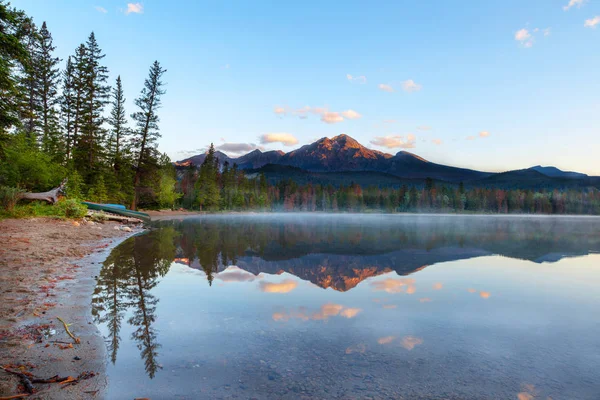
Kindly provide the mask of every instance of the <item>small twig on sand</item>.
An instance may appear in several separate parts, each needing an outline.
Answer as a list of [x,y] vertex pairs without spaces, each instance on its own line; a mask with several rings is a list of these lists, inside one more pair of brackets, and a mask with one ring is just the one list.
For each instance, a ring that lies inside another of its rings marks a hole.
[[43,384],[54,383],[59,383],[64,381],[70,378],[71,377],[59,377],[58,375],[52,376],[54,377],[43,379],[45,378],[36,378],[32,379],[32,383],[39,383]]
[[80,343],[80,339],[74,336],[70,331],[68,327],[69,325],[63,320],[59,317],[57,317],[58,320],[63,323],[63,325],[67,334],[74,340],[76,344],[78,344]]
[[21,381],[21,382],[28,393],[30,394],[34,393],[34,388],[31,381],[30,381],[29,377],[22,373],[21,372],[13,371],[4,367],[0,366],[0,369],[4,370],[5,372],[13,374],[19,377]]
[[18,399],[26,397],[28,397],[31,395],[28,393],[23,393],[25,394],[11,395],[13,396],[4,397],[0,397],[0,400],[7,400]]

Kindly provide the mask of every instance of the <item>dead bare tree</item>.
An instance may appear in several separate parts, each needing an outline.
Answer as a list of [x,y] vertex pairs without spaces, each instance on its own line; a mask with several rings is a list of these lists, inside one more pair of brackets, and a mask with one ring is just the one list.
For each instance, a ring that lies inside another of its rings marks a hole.
[[60,185],[60,186],[51,190],[46,192],[34,193],[30,193],[26,192],[19,195],[19,200],[41,201],[45,201],[51,204],[55,204],[58,200],[58,197],[63,194],[67,183],[67,178],[65,178]]

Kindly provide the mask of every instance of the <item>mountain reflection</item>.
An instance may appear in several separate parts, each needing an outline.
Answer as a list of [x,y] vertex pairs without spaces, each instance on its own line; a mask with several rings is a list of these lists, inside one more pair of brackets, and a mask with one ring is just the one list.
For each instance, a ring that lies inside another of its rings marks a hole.
[[[555,262],[564,257],[584,255],[600,251],[600,226],[594,221],[581,220],[576,224],[551,219],[457,218],[436,217],[425,221],[420,217],[389,218],[373,217],[354,222],[348,217],[334,217],[280,218],[275,216],[208,217],[180,220],[162,221],[148,233],[130,238],[114,249],[103,265],[93,297],[93,313],[95,322],[106,327],[108,352],[112,364],[116,362],[124,323],[130,327],[131,339],[137,346],[149,377],[153,378],[160,367],[160,333],[154,328],[159,300],[154,289],[175,262],[203,272],[210,286],[216,279],[219,284],[257,282],[256,287],[266,296],[275,297],[298,290],[300,280],[309,281],[317,286],[343,292],[350,290],[366,279],[393,272],[403,277],[437,263],[496,254],[536,262]],[[361,314],[361,308],[329,303],[317,309],[298,308],[278,311],[272,314],[273,321],[349,319]],[[368,287],[375,292],[412,294],[416,292],[415,279],[407,277],[387,278],[371,281]],[[379,344],[396,344],[410,350],[424,342],[421,338],[409,336],[398,338],[389,336],[381,338]],[[284,278],[276,282],[269,282],[268,275],[279,275],[283,273],[294,275],[299,279]],[[360,343],[347,348],[346,353],[363,353],[367,347]],[[473,288],[467,291],[486,299],[492,295],[488,292]],[[420,303],[431,302],[430,297],[419,298]],[[442,282],[434,284],[433,289],[443,289]],[[383,304],[383,308],[396,308],[394,304]]]
[[[427,219],[423,217],[384,218],[377,216],[360,218],[353,222],[350,216],[337,217],[331,216],[296,218],[257,215],[253,216],[216,217],[163,221],[157,226],[174,228],[179,233],[175,261],[205,272],[209,283],[233,264],[256,277],[261,273],[276,274],[287,272],[321,287],[342,291],[350,290],[367,278],[394,271],[399,275],[409,275],[432,264],[496,254],[536,262],[555,262],[564,257],[584,255],[600,250],[600,227],[595,221],[582,219],[570,224],[567,219],[528,219],[463,217],[459,218],[441,216]],[[399,285],[396,289],[413,293],[415,287]],[[222,276],[222,280],[235,278],[236,274],[229,276]],[[248,281],[255,278],[244,276]]]

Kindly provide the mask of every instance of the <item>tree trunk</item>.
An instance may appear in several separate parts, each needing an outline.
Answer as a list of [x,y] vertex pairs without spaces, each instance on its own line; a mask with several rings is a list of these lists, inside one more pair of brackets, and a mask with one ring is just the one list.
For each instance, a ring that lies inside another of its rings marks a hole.
[[58,196],[63,193],[67,181],[66,177],[59,187],[58,187],[46,192],[36,193],[22,193],[19,197],[20,200],[45,201],[51,204],[55,204],[58,200]]

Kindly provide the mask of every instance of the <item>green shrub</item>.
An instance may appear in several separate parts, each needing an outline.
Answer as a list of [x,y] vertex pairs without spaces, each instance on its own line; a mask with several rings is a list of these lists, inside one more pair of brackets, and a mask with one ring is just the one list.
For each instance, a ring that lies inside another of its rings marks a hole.
[[20,189],[11,187],[4,186],[0,186],[0,207],[5,210],[9,212],[13,210],[19,199],[20,195],[22,192]]
[[65,199],[67,200],[62,200],[58,202],[55,206],[59,211],[58,215],[63,216],[67,218],[80,218],[84,217],[87,213],[87,208],[85,205],[81,204],[75,199]]

